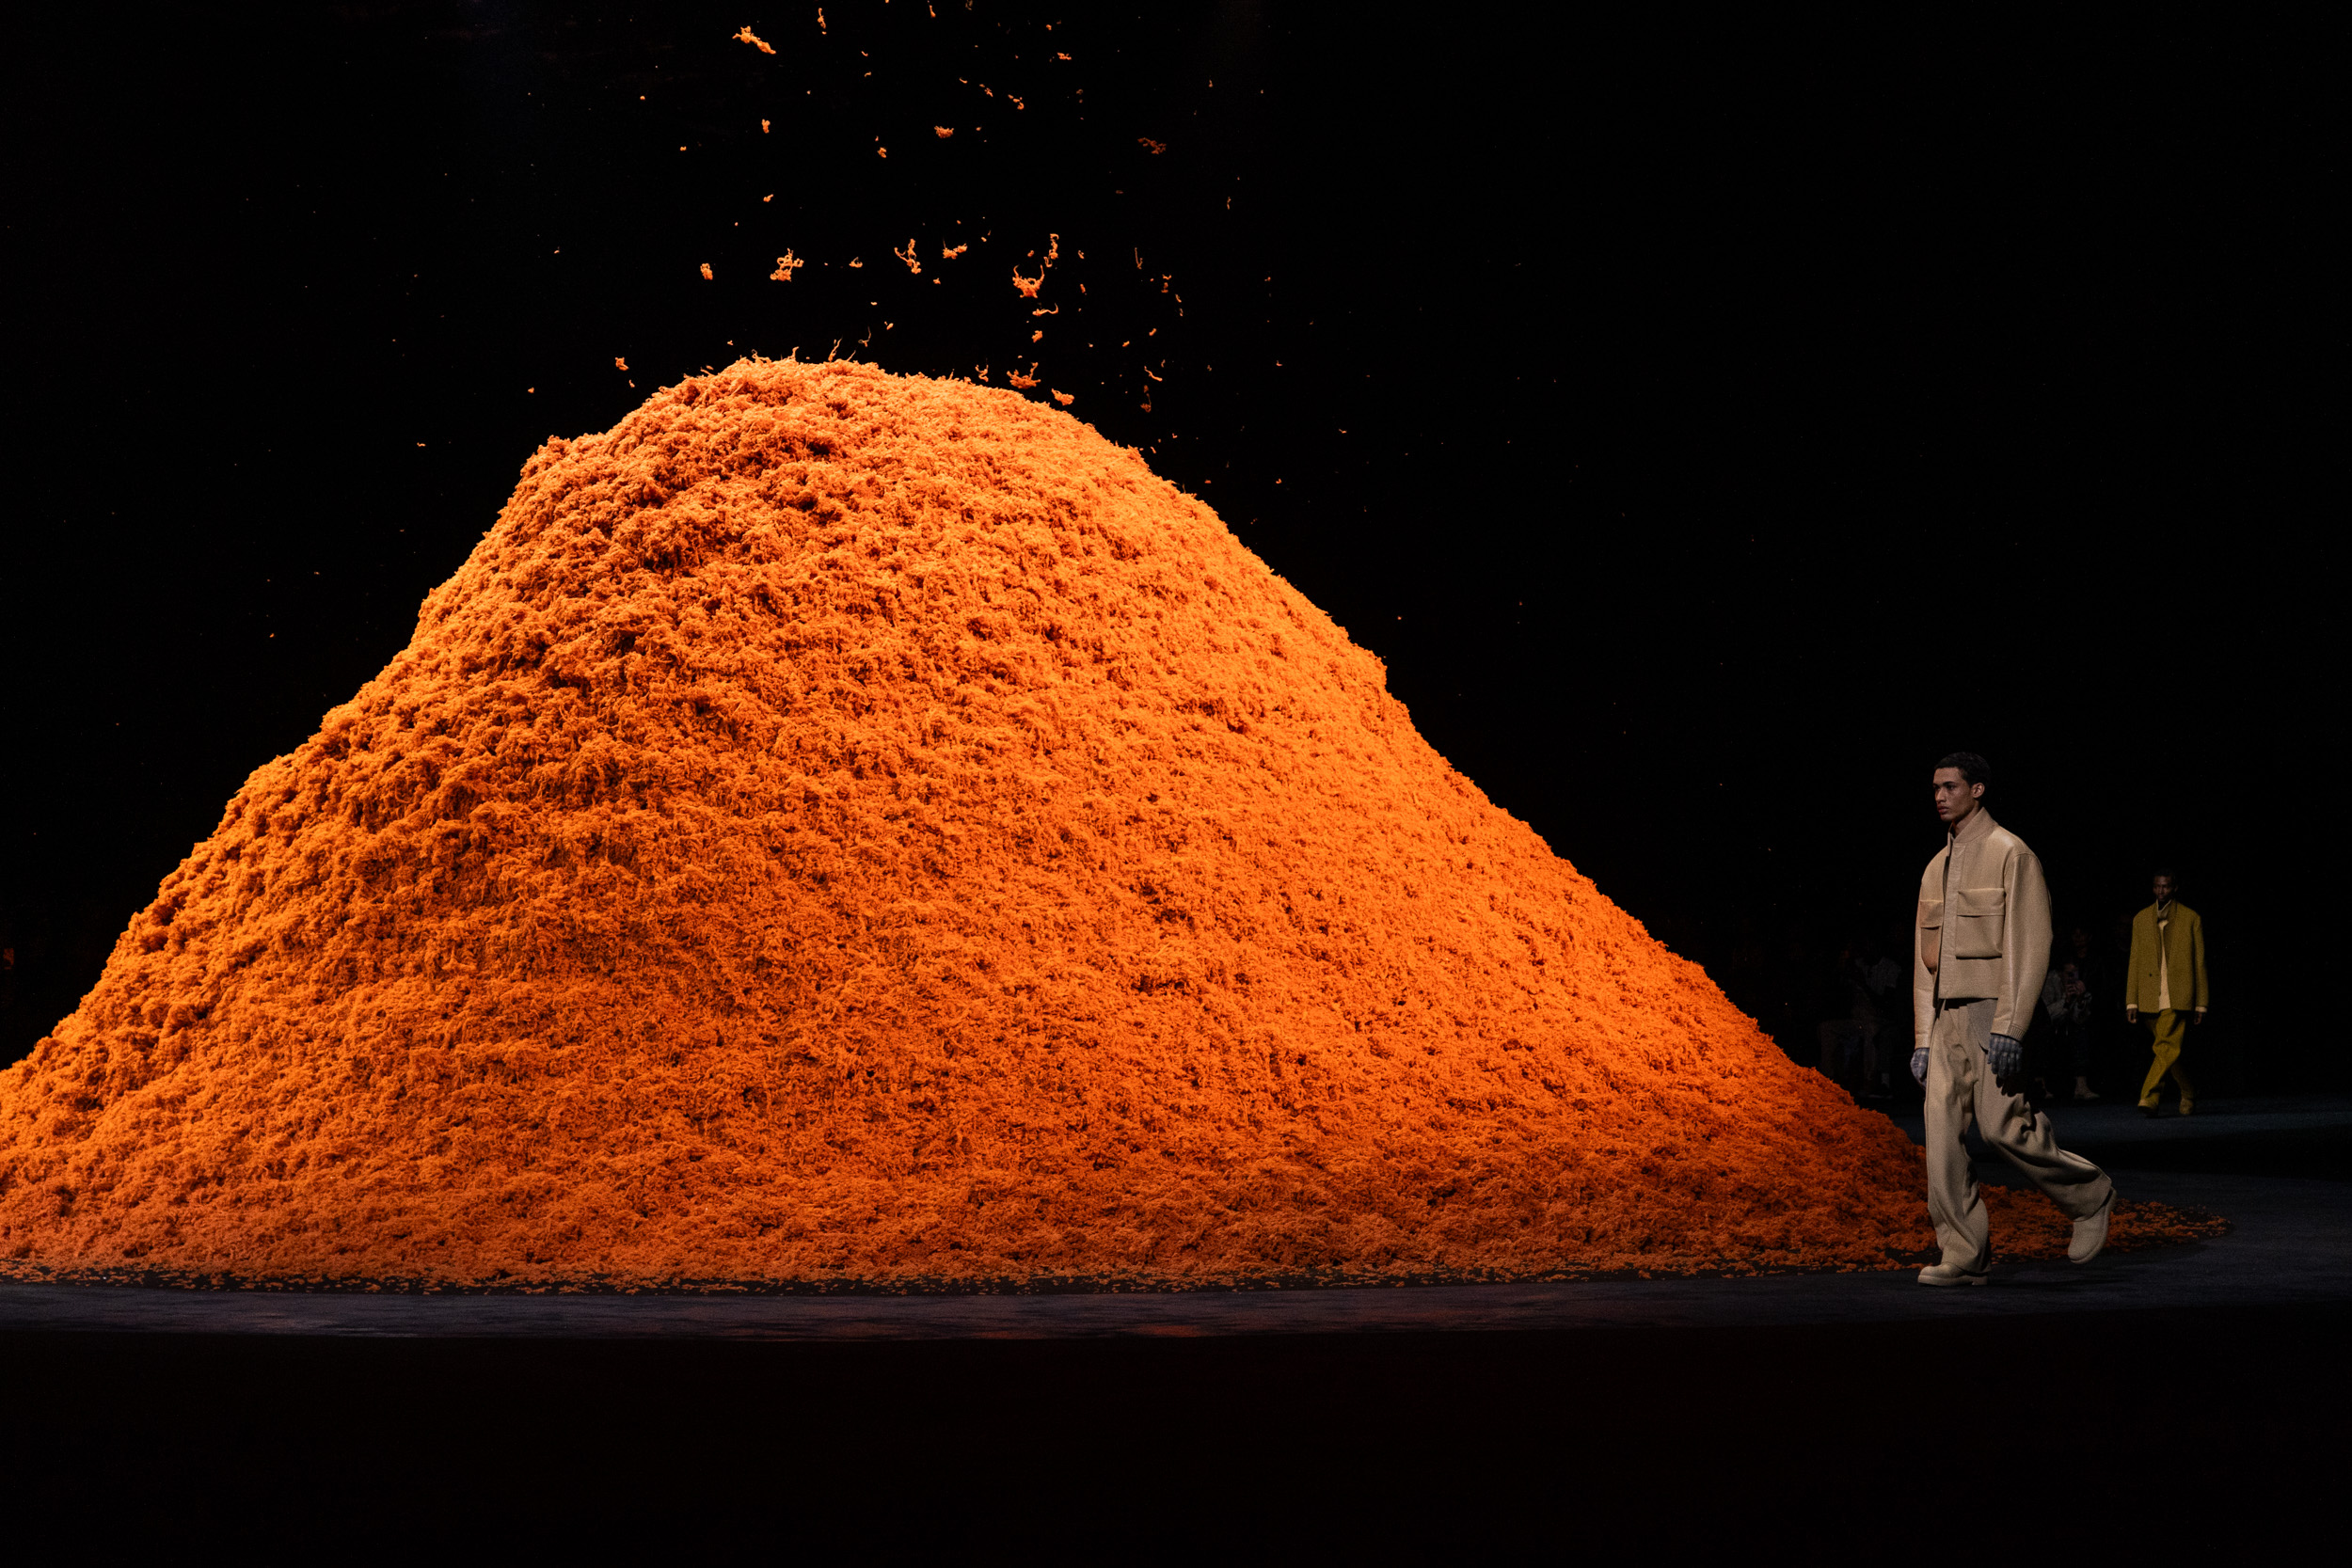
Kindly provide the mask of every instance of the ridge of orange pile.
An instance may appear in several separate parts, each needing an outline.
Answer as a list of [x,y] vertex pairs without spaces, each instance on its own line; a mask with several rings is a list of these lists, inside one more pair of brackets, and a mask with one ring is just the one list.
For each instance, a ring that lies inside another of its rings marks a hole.
[[1385,689],[1383,665],[1133,451],[1017,393],[850,365],[751,361],[662,390],[608,433],[543,446],[490,533],[422,607],[413,641],[297,750],[259,768],[127,931],[83,1006],[0,1080],[0,1253],[17,1274],[102,1271],[464,1281],[1119,1276],[1197,1282],[1307,1269],[1368,1275],[1876,1265],[1929,1246],[1917,1153],[1895,1127],[1787,1057],[1719,991],[1434,752]]

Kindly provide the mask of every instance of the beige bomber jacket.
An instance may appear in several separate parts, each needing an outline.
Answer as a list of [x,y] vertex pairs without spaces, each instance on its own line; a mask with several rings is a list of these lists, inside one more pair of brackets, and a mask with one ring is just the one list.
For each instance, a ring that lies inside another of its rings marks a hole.
[[2038,860],[2022,840],[2000,827],[1979,806],[1925,868],[1919,895],[1914,968],[1915,1043],[1926,1046],[1937,999],[1993,998],[1996,1003],[1991,1032],[2023,1039],[2044,978],[2051,941],[2050,901]]

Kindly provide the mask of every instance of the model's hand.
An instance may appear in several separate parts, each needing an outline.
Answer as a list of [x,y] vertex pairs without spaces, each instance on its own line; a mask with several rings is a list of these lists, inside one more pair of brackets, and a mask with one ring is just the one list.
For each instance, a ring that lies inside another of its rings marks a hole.
[[2206,1020],[2206,1009],[2201,1007],[2194,1010],[2191,1022],[2194,1024],[2201,1024]]
[[2016,1038],[1999,1034],[1994,1034],[1989,1037],[1986,1052],[1988,1063],[1997,1083],[2007,1091],[2013,1092],[2012,1085],[2022,1068],[2022,1044]]
[[1915,1049],[1911,1058],[1911,1070],[1915,1080],[1924,1086],[1928,1067],[1928,1050],[1924,1045]]
[[2127,1004],[2125,1008],[2127,1021],[2135,1023],[2138,1022],[2139,1012],[2136,1006]]

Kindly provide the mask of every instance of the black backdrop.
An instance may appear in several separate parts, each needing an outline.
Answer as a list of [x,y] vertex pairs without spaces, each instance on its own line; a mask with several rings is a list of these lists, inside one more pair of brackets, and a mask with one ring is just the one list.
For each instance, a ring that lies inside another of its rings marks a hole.
[[[836,0],[820,33],[813,5],[563,7],[445,1],[291,8],[185,6],[113,18],[53,8],[16,40],[8,94],[5,856],[0,909],[15,956],[1,1050],[20,1056],[94,981],[114,937],[254,765],[294,745],[406,641],[419,599],[464,559],[541,438],[606,428],[655,387],[743,352],[854,353],[899,372],[1039,371],[1107,436],[1137,445],[1389,664],[1391,687],[1438,750],[1808,1057],[1834,946],[1850,933],[1899,941],[1918,867],[1937,845],[1926,775],[1958,746],[1994,759],[1996,813],[2043,855],[2061,911],[2107,935],[2169,858],[2208,918],[2218,1009],[2207,1059],[2237,1087],[2340,1082],[2339,1053],[2317,1033],[2337,966],[2319,932],[2335,671],[2309,647],[2328,603],[2321,380],[2344,336],[2319,272],[2325,167],[2315,40],[2132,19],[2130,31],[1806,32],[1664,22],[1641,34],[1553,16],[1246,2],[1126,8]],[[1059,261],[1037,301],[1009,285],[1053,236]],[[785,249],[809,261],[787,286],[767,277]]]

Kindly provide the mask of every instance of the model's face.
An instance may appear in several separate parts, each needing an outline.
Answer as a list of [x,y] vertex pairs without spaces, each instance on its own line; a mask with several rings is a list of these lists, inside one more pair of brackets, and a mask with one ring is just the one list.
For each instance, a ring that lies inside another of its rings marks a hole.
[[2154,900],[2159,904],[2169,903],[2172,899],[2174,893],[2174,884],[2170,878],[2159,875],[2153,879],[2153,887]]
[[1977,809],[1985,786],[1966,783],[1957,768],[1940,768],[1933,773],[1933,789],[1936,813],[1940,820],[1948,827],[1957,826]]

